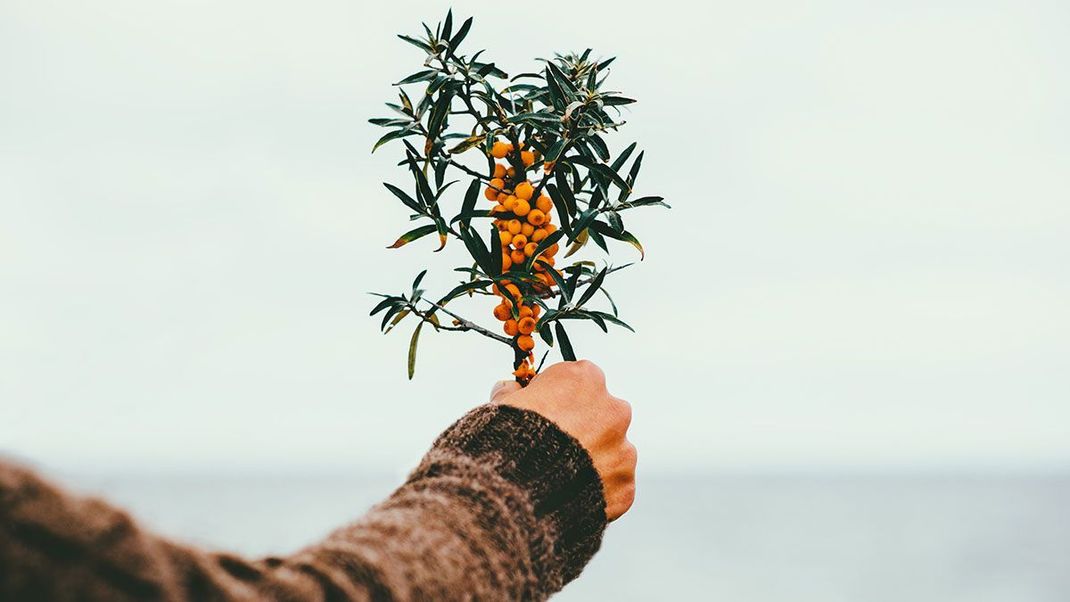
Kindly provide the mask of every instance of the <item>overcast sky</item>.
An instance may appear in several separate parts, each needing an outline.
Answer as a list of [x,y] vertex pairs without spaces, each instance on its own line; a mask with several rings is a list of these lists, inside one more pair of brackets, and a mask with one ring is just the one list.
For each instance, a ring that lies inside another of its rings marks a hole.
[[[708,470],[760,466],[1067,467],[1070,461],[1070,9],[1062,2],[664,2],[649,3],[544,2],[521,14],[514,3],[480,3],[468,42],[514,74],[555,51],[588,48],[616,57],[612,85],[639,100],[613,147],[637,140],[647,152],[638,192],[664,195],[675,209],[634,212],[629,225],[648,248],[647,260],[616,277],[610,288],[636,333],[573,327],[576,351],[604,366],[612,390],[635,405],[634,435],[646,470]],[[510,368],[498,345],[475,336],[424,335],[415,381],[404,376],[408,328],[383,338],[371,318],[369,290],[401,291],[422,266],[431,267],[428,283],[443,290],[463,252],[432,255],[428,244],[384,250],[407,225],[405,212],[379,182],[405,183],[396,148],[368,154],[379,132],[365,120],[383,114],[395,80],[419,67],[420,52],[393,37],[444,15],[444,2],[292,2],[4,0],[0,16],[0,451],[63,469],[244,468],[352,466],[395,472],[416,460],[439,430],[485,395]],[[621,262],[635,255],[624,245],[615,249]],[[478,4],[458,3],[459,18]]]

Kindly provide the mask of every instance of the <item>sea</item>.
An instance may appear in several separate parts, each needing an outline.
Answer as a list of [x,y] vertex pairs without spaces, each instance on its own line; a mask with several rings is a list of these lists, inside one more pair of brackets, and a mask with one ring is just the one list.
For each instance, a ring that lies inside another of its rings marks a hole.
[[[634,509],[608,527],[601,549],[581,576],[554,598],[558,601],[687,600],[742,602],[1070,602],[1070,475],[886,474],[805,474],[641,475]],[[253,555],[284,554],[306,545],[357,516],[400,483],[400,476],[316,473],[296,476],[180,474],[156,475],[69,475],[62,481],[79,491],[102,495],[132,511],[144,523],[169,536],[199,545]]]

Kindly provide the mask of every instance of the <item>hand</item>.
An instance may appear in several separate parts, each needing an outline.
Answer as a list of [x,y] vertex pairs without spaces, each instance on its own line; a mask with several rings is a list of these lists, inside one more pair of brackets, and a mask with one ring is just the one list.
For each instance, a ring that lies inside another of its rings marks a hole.
[[523,389],[515,381],[501,381],[492,390],[491,401],[537,412],[577,439],[590,455],[603,484],[607,518],[612,521],[624,514],[632,505],[635,495],[636,447],[625,438],[631,419],[631,407],[627,402],[611,395],[607,390],[603,371],[590,361],[581,360],[574,362],[562,362],[551,366],[539,374]]

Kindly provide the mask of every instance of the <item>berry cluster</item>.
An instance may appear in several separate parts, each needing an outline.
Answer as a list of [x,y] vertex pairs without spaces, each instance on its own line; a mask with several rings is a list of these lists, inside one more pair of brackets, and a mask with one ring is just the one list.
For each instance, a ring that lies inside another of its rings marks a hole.
[[[553,266],[555,256],[559,249],[556,243],[546,248],[529,268],[528,263],[539,247],[539,243],[557,230],[551,222],[553,203],[550,197],[544,193],[533,199],[535,188],[525,177],[526,171],[517,172],[515,168],[504,163],[494,163],[494,170],[485,193],[487,199],[496,203],[491,210],[501,243],[502,253],[502,272],[518,273],[518,279],[532,284],[536,292],[548,292],[556,283],[543,264]],[[494,293],[503,299],[494,310],[494,316],[503,322],[504,333],[514,338],[514,345],[518,351],[518,364],[513,375],[524,384],[535,375],[533,348],[535,344],[532,336],[541,308],[537,303],[526,303],[518,286],[509,280],[503,280],[500,287],[495,284]],[[493,144],[490,154],[496,159],[505,159],[516,150],[512,143],[498,141]],[[536,162],[536,152],[520,147],[519,160],[526,170]]]

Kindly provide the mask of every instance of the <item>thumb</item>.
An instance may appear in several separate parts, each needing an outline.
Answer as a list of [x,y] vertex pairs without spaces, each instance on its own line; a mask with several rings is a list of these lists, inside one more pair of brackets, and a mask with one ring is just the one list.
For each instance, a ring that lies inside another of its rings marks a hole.
[[499,403],[509,394],[514,392],[520,390],[520,384],[513,380],[504,380],[496,383],[492,389],[490,397],[490,403],[494,404]]

